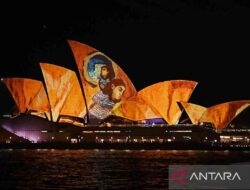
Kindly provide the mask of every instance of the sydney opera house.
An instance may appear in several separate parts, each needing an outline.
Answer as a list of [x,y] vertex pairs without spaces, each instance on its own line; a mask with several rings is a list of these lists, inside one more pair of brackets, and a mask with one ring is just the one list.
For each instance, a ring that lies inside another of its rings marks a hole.
[[[105,143],[154,143],[197,142],[201,143],[236,142],[250,143],[250,131],[230,131],[228,127],[231,121],[250,105],[250,100],[235,101],[223,103],[208,108],[188,102],[198,83],[194,81],[182,80],[170,80],[153,84],[141,90],[137,91],[125,72],[111,59],[97,50],[87,45],[74,41],[68,41],[72,51],[78,71],[73,71],[64,67],[47,63],[39,63],[43,76],[43,81],[26,78],[2,78],[1,81],[7,88],[15,102],[18,109],[15,113],[1,116],[0,123],[0,142],[4,143],[19,142],[31,142],[35,143],[56,142],[82,143],[86,142]],[[188,116],[187,122],[180,121],[183,114]]]

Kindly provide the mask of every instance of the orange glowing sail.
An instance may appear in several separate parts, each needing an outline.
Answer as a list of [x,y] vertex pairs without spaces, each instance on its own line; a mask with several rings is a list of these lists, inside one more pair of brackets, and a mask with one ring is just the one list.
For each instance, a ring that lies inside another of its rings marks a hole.
[[215,128],[220,130],[224,128],[239,114],[248,107],[250,106],[250,100],[246,100],[248,101],[236,101],[219,104],[214,106],[210,107],[205,111],[200,119],[200,122],[210,122],[214,124]]
[[43,117],[45,116],[44,113],[46,114],[49,120],[50,120],[50,116],[49,111],[50,113],[50,108],[47,96],[45,90],[41,81],[31,79],[21,78],[6,78],[5,81],[6,85],[15,101],[18,107],[20,112],[23,113],[30,111],[38,111],[35,113],[36,112],[31,112],[31,114]]
[[135,121],[145,120],[148,119],[159,118],[163,117],[157,112],[159,111],[154,110],[142,99],[137,96],[135,96],[125,101],[118,105],[114,108],[113,113],[114,115],[118,116]]
[[[128,77],[120,67],[108,57],[102,53],[95,49],[85,44],[80,43],[75,41],[68,41],[73,53],[80,75],[85,94],[88,107],[90,106],[92,99],[94,95],[102,90],[108,82],[109,82],[113,79],[120,79],[124,82],[126,90],[124,92],[122,99],[123,100],[127,99],[132,96],[136,94],[136,90],[132,83]],[[108,72],[107,76],[103,77],[102,74],[102,67],[106,67],[106,71]]]
[[191,95],[197,84],[198,83],[194,81],[180,80],[174,80],[170,81],[160,82],[153,85],[147,87],[138,92],[138,97],[139,97],[145,101],[151,107],[158,111],[165,120],[167,122],[170,124],[177,124],[180,117],[182,112],[179,107],[177,103],[177,102],[182,101],[183,101],[187,102],[189,99]]
[[40,116],[38,117],[43,117],[43,113],[46,113],[47,119],[50,120],[51,120],[50,109],[50,107],[48,99],[44,86],[43,87],[42,82],[38,81],[41,83],[41,87],[39,91],[30,105],[30,109],[33,110],[37,110],[37,112],[30,112],[30,114]]
[[71,76],[71,80],[72,84],[71,89],[68,95],[60,112],[60,115],[64,115],[76,117],[83,118],[85,114],[85,103],[81,89],[76,75],[75,73]]
[[75,72],[60,66],[44,63],[40,63],[40,64],[46,85],[52,111],[53,121],[57,121],[59,116],[59,115],[63,115],[77,117],[83,117],[83,110],[85,110],[85,104],[80,87],[79,83],[76,76]]
[[199,120],[204,112],[208,109],[207,108],[199,105],[185,102],[180,102],[180,103],[183,107],[193,124],[198,124]]

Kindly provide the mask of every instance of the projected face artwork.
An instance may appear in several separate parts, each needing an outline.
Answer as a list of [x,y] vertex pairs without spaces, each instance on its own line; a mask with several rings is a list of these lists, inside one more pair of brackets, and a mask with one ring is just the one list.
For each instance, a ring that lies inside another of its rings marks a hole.
[[[133,84],[127,75],[120,66],[107,56],[101,52],[94,48],[86,44],[81,43],[76,41],[69,40],[68,42],[70,46],[73,53],[80,76],[82,88],[84,93],[86,105],[81,112],[85,120],[87,116],[101,120],[105,118],[111,114],[115,115],[114,111],[114,107],[117,102],[123,102],[136,95],[137,92]],[[118,84],[113,80],[121,80],[120,84]],[[98,114],[98,110],[99,111],[106,114]]]
[[102,120],[108,117],[111,113],[112,109],[116,103],[120,102],[126,89],[124,81],[122,79],[116,78],[115,68],[115,64],[105,56],[101,54],[94,53],[88,60],[89,61],[85,62],[83,70],[86,81],[94,88],[98,88],[97,92],[92,96],[91,100],[92,100],[89,106],[89,113],[90,119],[95,120]]
[[107,83],[103,90],[100,91],[95,94],[92,98],[92,103],[89,110],[89,115],[91,120],[102,120],[108,117],[111,113],[112,108],[114,107],[116,103],[120,102],[124,93],[126,89],[124,82],[120,79],[113,79],[108,83]]
[[88,64],[84,64],[84,75],[86,79],[89,83],[95,87],[95,86],[99,86],[100,90],[103,90],[106,85],[114,78],[115,78],[115,73],[112,62],[107,58],[103,55],[99,54],[96,54],[90,58],[87,63]]
[[114,85],[110,88],[112,88],[112,95],[111,96],[113,101],[120,101],[125,90],[125,86],[120,86],[122,85],[118,86],[114,86]]

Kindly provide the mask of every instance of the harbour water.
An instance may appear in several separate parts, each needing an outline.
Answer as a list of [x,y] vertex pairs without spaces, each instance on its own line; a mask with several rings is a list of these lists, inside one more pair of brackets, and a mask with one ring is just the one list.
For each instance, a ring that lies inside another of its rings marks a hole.
[[113,149],[105,150],[87,150],[81,149],[77,150],[37,149],[31,150],[25,149],[0,149],[0,190],[9,189],[49,189],[53,190],[70,189],[164,189],[168,189],[168,165],[177,164],[250,164],[250,151],[202,151],[184,150],[186,151],[176,150],[117,150]]

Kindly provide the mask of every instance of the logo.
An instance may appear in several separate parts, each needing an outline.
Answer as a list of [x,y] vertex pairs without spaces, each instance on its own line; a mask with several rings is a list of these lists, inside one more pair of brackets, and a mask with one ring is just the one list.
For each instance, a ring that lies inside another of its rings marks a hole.
[[233,173],[231,172],[216,172],[213,171],[209,172],[193,172],[190,178],[189,177],[190,182],[192,180],[202,181],[200,180],[214,180],[229,181],[240,180],[241,182],[241,179],[238,173],[238,172]]
[[169,189],[250,189],[250,174],[249,176],[250,165],[175,165],[171,166],[170,164],[169,169]]
[[169,179],[172,180],[174,180],[179,183],[183,185],[187,185],[189,184],[185,181],[186,179],[187,169],[183,168],[185,169],[183,169],[176,171],[170,175]]

